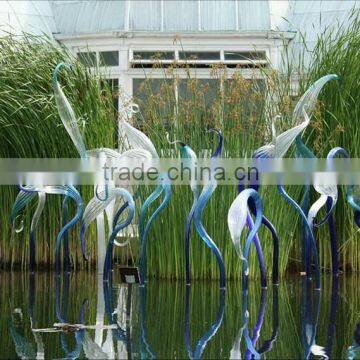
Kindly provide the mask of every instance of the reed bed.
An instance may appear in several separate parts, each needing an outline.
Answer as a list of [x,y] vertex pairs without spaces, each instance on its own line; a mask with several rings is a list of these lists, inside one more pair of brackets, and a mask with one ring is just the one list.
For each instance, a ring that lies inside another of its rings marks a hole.
[[[164,70],[164,80],[158,81],[155,88],[150,75],[139,87],[135,98],[141,110],[134,120],[136,125],[147,133],[163,156],[179,156],[177,150],[166,142],[165,133],[170,130],[171,137],[185,141],[201,156],[205,150],[213,149],[216,138],[204,131],[210,127],[220,127],[224,135],[224,157],[250,157],[255,149],[271,140],[270,121],[275,114],[283,114],[278,131],[286,127],[296,102],[306,88],[323,74],[338,73],[341,81],[328,84],[321,94],[318,109],[304,137],[318,157],[324,157],[333,146],[344,146],[354,158],[358,156],[359,133],[356,120],[359,114],[358,94],[360,65],[357,54],[360,40],[359,14],[354,13],[350,26],[327,31],[321,35],[313,52],[313,61],[308,69],[294,68],[290,53],[283,53],[288,66],[281,74],[270,69],[255,70],[249,79],[242,78],[240,70],[232,71],[229,81],[229,70],[220,66],[213,67],[210,80],[205,81],[197,76],[197,70],[185,65],[182,70],[187,76],[180,78],[177,63]],[[48,41],[40,42],[33,38],[22,41],[6,38],[0,40],[0,123],[1,129],[0,156],[5,157],[77,157],[76,150],[61,124],[52,94],[50,79],[52,70],[59,61],[74,62],[74,72],[62,75],[61,81],[81,123],[85,123],[83,130],[88,148],[104,146],[115,147],[116,124],[109,92],[100,90],[98,77],[91,75],[62,48]],[[173,194],[170,203],[154,224],[149,236],[148,249],[148,270],[151,277],[178,279],[185,277],[184,240],[184,222],[192,202],[192,194],[188,186],[173,186]],[[278,194],[275,186],[265,186],[261,190],[265,213],[277,228],[280,236],[280,274],[300,269],[300,224],[294,210]],[[241,264],[235,252],[228,232],[226,219],[228,210],[237,193],[236,185],[218,186],[204,213],[205,228],[223,253],[228,278],[240,278]],[[28,230],[12,237],[8,221],[9,210],[16,194],[16,188],[3,187],[1,191],[2,216],[1,225],[2,241],[0,246],[2,267],[17,264],[25,269],[28,257]],[[336,213],[343,271],[360,271],[360,246],[357,240],[357,230],[342,190]],[[60,219],[60,198],[55,198],[49,203],[42,221],[38,245],[38,260],[45,266],[53,266],[54,242]],[[217,265],[209,250],[193,231],[191,241],[191,271],[194,279],[218,279]],[[321,229],[318,233],[322,268],[329,269],[331,260],[327,230]],[[270,270],[272,259],[272,239],[262,229],[260,233],[266,262]],[[80,267],[86,266],[80,261],[77,238],[75,233],[71,243],[75,264]],[[299,95],[294,97],[291,88],[291,79],[295,71],[299,76]],[[88,241],[92,264],[96,259],[96,240],[93,234]],[[142,186],[137,209],[153,188]],[[117,252],[118,262],[130,261],[129,251]],[[301,197],[301,187],[292,186],[289,191],[298,201]],[[93,194],[91,189],[81,189],[86,201]],[[26,210],[25,224],[29,225],[32,211]],[[135,239],[132,249],[137,261],[138,243]],[[255,254],[251,253],[251,263],[255,261]],[[179,90],[175,97],[174,83]],[[250,275],[258,276],[255,269]]]
[[[103,146],[113,147],[116,134],[116,123],[111,95],[107,88],[101,91],[98,78],[93,76],[62,47],[48,39],[26,35],[22,40],[11,37],[0,38],[0,156],[26,158],[36,157],[43,158],[78,157],[77,151],[62,124],[57,111],[51,84],[52,71],[59,62],[67,62],[73,64],[73,70],[67,73],[62,71],[60,80],[77,116],[88,149]],[[25,268],[28,260],[28,239],[31,216],[34,210],[30,207],[23,212],[25,229],[22,233],[15,233],[9,223],[10,210],[18,191],[16,187],[2,186],[1,191],[1,222],[0,266]],[[37,257],[40,267],[49,267],[54,261],[55,237],[59,230],[62,198],[58,196],[48,196],[48,201],[38,229]],[[71,242],[74,264],[80,264],[78,233],[76,232]],[[93,190],[85,186],[80,190],[87,202],[93,195]],[[92,255],[96,253],[95,241],[89,244]]]

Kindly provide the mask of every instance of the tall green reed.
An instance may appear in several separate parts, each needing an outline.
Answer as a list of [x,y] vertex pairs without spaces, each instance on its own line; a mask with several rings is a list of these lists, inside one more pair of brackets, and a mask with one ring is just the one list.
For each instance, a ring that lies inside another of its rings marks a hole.
[[[90,149],[103,146],[114,147],[114,134],[116,134],[116,123],[111,95],[108,88],[101,90],[99,79],[91,74],[64,48],[49,39],[26,35],[20,39],[8,36],[0,39],[0,157],[41,157],[78,157],[75,147],[62,124],[57,111],[51,83],[52,71],[59,62],[67,62],[73,65],[73,71],[60,73],[60,81],[78,118],[80,128],[85,138],[86,147]],[[25,231],[19,234],[13,233],[9,223],[9,214],[17,192],[16,187],[2,186],[1,191],[1,204],[2,212],[1,221],[0,266],[25,267],[28,260],[28,230],[33,209],[25,209]],[[48,201],[38,229],[37,258],[40,266],[48,266],[53,263],[55,236],[59,229],[61,217],[61,198],[56,196],[48,196]],[[78,234],[74,232],[71,244],[74,264],[80,263]],[[84,186],[81,190],[85,202],[93,196],[93,190]],[[92,255],[96,253],[96,241],[92,241],[89,248]]]

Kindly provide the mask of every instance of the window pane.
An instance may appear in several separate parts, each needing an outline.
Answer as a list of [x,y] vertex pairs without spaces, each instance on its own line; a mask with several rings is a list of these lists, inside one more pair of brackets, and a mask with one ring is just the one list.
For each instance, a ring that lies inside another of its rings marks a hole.
[[96,52],[81,52],[77,54],[78,60],[84,65],[88,67],[96,67]]
[[189,101],[195,99],[201,107],[202,104],[206,107],[212,106],[214,102],[218,97],[219,91],[219,80],[215,79],[183,79],[179,81],[178,89],[179,99],[182,100]]
[[179,54],[179,59],[182,60],[220,60],[220,52],[206,52],[186,51],[180,51]]
[[232,60],[236,61],[241,60],[266,60],[266,53],[263,51],[245,51],[241,52],[225,51],[224,56],[225,60]]
[[118,51],[103,51],[102,53],[101,51],[99,55],[100,59],[100,66],[118,66],[119,64],[119,55]]
[[168,51],[134,51],[133,54],[133,59],[136,60],[174,60],[175,57],[174,52]]

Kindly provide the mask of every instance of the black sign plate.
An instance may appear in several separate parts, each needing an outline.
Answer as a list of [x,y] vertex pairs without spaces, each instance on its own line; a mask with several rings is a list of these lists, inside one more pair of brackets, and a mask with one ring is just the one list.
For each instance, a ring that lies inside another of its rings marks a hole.
[[130,284],[134,284],[139,283],[139,272],[137,267],[119,267],[120,276],[122,284],[123,283]]

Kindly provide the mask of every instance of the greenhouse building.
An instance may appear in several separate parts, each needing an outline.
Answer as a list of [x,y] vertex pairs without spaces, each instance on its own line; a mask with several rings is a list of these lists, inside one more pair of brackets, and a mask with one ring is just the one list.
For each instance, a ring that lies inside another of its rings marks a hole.
[[[2,1],[0,12],[0,33],[14,33],[29,32],[37,34],[45,34],[65,45],[87,66],[100,71],[114,89],[121,87],[127,94],[136,95],[144,77],[152,77],[154,92],[158,88],[162,78],[166,76],[166,68],[175,62],[179,65],[184,64],[193,68],[199,81],[209,82],[211,69],[215,64],[226,64],[228,77],[240,69],[245,78],[254,77],[257,68],[271,66],[276,69],[280,68],[282,63],[281,54],[282,47],[289,44],[299,54],[306,44],[305,62],[310,60],[311,47],[315,42],[318,34],[334,24],[346,22],[352,9],[360,4],[356,1],[252,0],[190,0],[182,1],[152,0],[92,1],[58,0],[56,1]],[[178,69],[177,76],[187,78],[184,70]],[[176,96],[181,92],[180,85],[175,85]]]

